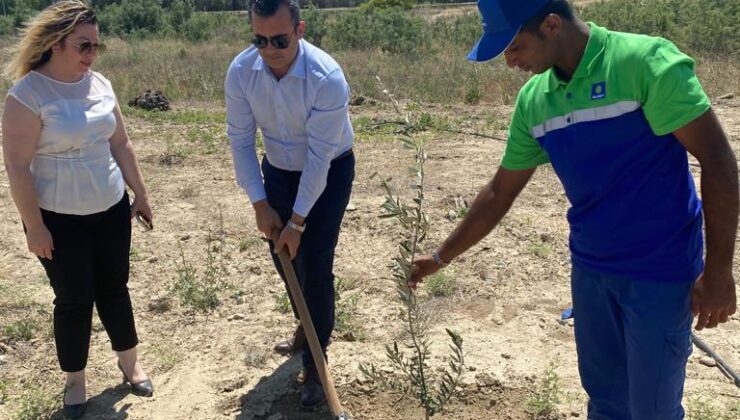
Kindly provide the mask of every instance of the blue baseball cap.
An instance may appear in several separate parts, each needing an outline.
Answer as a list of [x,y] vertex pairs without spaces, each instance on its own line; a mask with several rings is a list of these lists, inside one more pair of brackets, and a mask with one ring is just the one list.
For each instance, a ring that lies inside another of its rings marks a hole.
[[475,61],[486,61],[494,58],[501,54],[509,45],[525,23],[544,7],[549,0],[478,0],[477,4],[482,16],[483,36],[467,56],[468,60]]

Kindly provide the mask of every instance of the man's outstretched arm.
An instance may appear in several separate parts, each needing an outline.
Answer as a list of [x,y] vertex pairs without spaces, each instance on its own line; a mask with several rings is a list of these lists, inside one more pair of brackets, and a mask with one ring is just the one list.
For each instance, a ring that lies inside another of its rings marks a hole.
[[[529,181],[536,168],[521,170],[509,170],[501,167],[490,182],[478,193],[467,215],[443,243],[438,250],[438,256],[447,263],[477,243],[491,232],[508,211],[516,198]],[[425,277],[438,271],[441,267],[432,256],[426,255],[415,259],[412,268],[412,275],[407,285],[413,288]]]

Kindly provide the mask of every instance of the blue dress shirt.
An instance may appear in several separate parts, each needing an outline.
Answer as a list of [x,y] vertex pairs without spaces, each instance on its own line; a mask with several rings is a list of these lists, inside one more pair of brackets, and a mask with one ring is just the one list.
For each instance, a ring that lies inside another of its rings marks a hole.
[[263,200],[266,196],[255,145],[257,125],[261,129],[265,153],[270,164],[280,169],[301,172],[300,184],[293,211],[299,215],[305,217],[325,188],[327,175],[332,160],[352,147],[354,135],[348,113],[350,89],[338,64],[324,51],[301,39],[297,56],[288,73],[281,80],[276,79],[253,45],[238,55],[229,66],[225,82],[225,93],[227,117],[227,132],[230,142],[238,185],[246,191],[251,203]]

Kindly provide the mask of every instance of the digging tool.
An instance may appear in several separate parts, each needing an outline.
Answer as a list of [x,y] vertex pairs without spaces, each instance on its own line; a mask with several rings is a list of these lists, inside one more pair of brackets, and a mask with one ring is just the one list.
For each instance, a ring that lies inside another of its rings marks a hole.
[[[337,395],[331,375],[325,360],[323,351],[320,344],[296,275],[292,265],[291,260],[285,247],[278,254],[279,259],[298,313],[300,321],[303,327],[321,382],[324,392],[331,414],[338,420],[348,420],[349,416],[344,412]],[[280,235],[273,235],[275,238]]]
[[730,379],[734,381],[735,385],[740,388],[740,376],[715,352],[692,331],[691,336],[692,341],[697,347],[703,351],[717,362],[717,366],[724,375]]

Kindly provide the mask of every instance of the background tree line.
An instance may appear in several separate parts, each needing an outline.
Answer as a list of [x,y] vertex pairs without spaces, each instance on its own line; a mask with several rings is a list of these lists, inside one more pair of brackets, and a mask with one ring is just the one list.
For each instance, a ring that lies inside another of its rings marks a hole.
[[[224,11],[245,10],[249,0],[187,0],[194,11]],[[5,15],[12,15],[19,12],[39,10],[53,3],[56,0],[0,0],[0,14]],[[112,5],[120,5],[124,3],[150,3],[161,7],[166,10],[174,6],[177,0],[91,0],[90,3],[97,8],[102,8]],[[346,7],[355,7],[369,0],[299,0],[303,8],[311,4],[321,8]],[[469,2],[472,0],[411,0],[411,3],[460,3]]]

